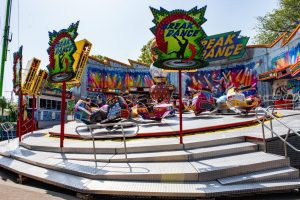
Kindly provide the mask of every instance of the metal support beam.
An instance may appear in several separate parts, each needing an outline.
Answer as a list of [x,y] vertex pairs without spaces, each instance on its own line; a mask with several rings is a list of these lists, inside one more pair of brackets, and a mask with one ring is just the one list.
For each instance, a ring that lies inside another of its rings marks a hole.
[[6,14],[5,23],[4,31],[3,42],[2,51],[1,64],[0,81],[0,96],[2,96],[3,88],[4,70],[5,66],[5,62],[7,58],[7,53],[9,38],[8,40],[9,34],[10,22],[11,8],[12,0],[7,0]]

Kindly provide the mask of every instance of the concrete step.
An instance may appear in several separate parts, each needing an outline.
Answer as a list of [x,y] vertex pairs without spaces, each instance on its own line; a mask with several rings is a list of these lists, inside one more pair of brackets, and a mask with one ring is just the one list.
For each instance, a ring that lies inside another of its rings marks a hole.
[[[111,155],[105,154],[97,154],[97,161],[102,162],[166,162],[185,161],[189,161],[210,158],[229,155],[245,153],[252,152],[256,151],[258,149],[256,144],[251,143],[247,142],[243,142],[241,143],[237,143],[221,145],[217,146],[200,148],[188,150],[164,151],[158,152],[136,153],[131,153],[127,154],[127,160],[124,153]],[[71,160],[80,160],[95,161],[93,153],[89,155],[87,154],[64,154],[64,158]],[[58,155],[57,158],[61,158],[61,155]]]
[[[130,140],[126,142],[127,148],[127,153],[142,153],[162,151],[166,151],[187,150],[202,147],[208,147],[220,145],[237,143],[245,141],[245,138],[241,136],[241,137],[215,138],[205,138],[207,139],[200,138],[187,141],[183,144],[179,144],[179,140],[176,138],[170,138],[169,140],[149,139],[146,140],[142,139],[135,141],[130,142]],[[80,141],[79,145],[73,146],[69,146],[67,141],[64,148],[60,148],[58,144],[53,146],[46,143],[44,143],[48,145],[42,145],[39,143],[31,143],[26,141],[26,138],[24,141],[20,142],[20,146],[35,151],[46,151],[62,153],[92,154],[94,150],[93,151],[93,146],[92,141]],[[124,153],[124,147],[122,142],[115,142],[109,145],[103,145],[103,141],[99,141],[95,140],[96,150],[97,153],[108,154],[117,154]]]
[[221,184],[226,185],[240,184],[247,183],[260,182],[267,181],[282,180],[286,180],[295,179],[299,178],[299,170],[292,167],[285,167],[281,168],[278,168],[261,171],[244,174],[236,176],[229,177],[218,179],[218,180]]
[[21,175],[43,182],[82,193],[97,194],[136,196],[178,197],[205,198],[211,198],[223,196],[227,196],[268,192],[272,193],[278,191],[300,188],[300,179],[273,181],[263,182],[259,183],[231,185],[221,185],[218,181],[198,182],[180,182],[180,183],[157,181],[158,182],[148,181],[131,181],[127,180],[123,181],[107,180],[94,180],[74,175],[64,173],[57,171],[36,166],[6,157],[0,156],[0,166]]
[[274,168],[289,166],[289,160],[283,157],[262,152],[255,152],[253,153],[249,153],[218,158],[208,159],[190,162],[123,162],[117,163],[97,162],[97,167],[95,162],[63,159],[59,159],[51,157],[25,156],[15,154],[11,157],[27,163],[62,172],[76,175],[93,179],[119,180],[152,181],[175,181],[179,182],[216,180],[222,178],[230,176],[234,176],[247,173]]

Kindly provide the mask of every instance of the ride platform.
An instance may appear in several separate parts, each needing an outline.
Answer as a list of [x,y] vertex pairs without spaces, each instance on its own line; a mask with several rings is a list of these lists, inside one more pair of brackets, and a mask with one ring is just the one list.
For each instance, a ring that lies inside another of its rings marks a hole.
[[[161,137],[130,138],[126,140],[126,147],[121,139],[101,139],[95,140],[95,149],[91,140],[82,140],[71,138],[65,138],[64,147],[60,147],[60,137],[52,137],[48,134],[49,129],[39,130],[23,136],[20,143],[18,139],[0,142],[0,166],[20,175],[83,194],[96,195],[117,195],[131,197],[174,197],[182,199],[187,198],[212,198],[226,196],[238,196],[261,193],[292,190],[300,188],[299,170],[291,166],[289,158],[264,152],[260,148],[262,143],[256,143],[262,139],[261,124],[251,126],[233,127],[229,129],[203,133],[188,134],[183,137],[183,144],[180,144],[178,135],[172,135]],[[299,116],[292,116],[281,120],[288,126],[300,131],[299,125],[295,123]],[[273,125],[274,129],[280,133],[285,134],[281,125],[274,120]],[[265,138],[272,138],[271,133],[265,132]],[[226,116],[224,120],[231,119],[233,117]]]
[[[229,128],[236,127],[253,125],[258,123],[255,114],[251,113],[247,115],[227,115],[204,113],[196,117],[193,112],[188,112],[183,114],[183,134],[195,133],[200,132],[208,131],[212,131]],[[166,118],[159,122],[155,122],[147,120],[140,120],[139,126],[139,130],[137,132],[135,127],[131,128],[130,127],[123,130],[125,131],[126,137],[153,137],[158,136],[179,135],[179,115],[174,115],[176,116]],[[76,133],[76,127],[82,126],[84,127],[84,123],[76,121],[71,121],[65,124],[65,137],[74,138],[79,138],[83,135],[86,136],[91,135],[89,129],[85,128],[80,130],[80,135]],[[95,138],[105,138],[122,137],[121,131],[117,132],[114,134],[105,134],[105,129],[94,132]],[[56,125],[47,130],[51,136],[60,136],[60,125]]]

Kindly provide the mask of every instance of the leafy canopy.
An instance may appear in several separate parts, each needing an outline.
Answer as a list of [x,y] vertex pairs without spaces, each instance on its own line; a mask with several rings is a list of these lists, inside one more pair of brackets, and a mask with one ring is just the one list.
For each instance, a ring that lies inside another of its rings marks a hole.
[[260,17],[257,18],[258,22],[256,29],[258,33],[254,38],[255,43],[258,44],[269,44],[271,43],[282,34],[286,32],[290,33],[300,23],[300,1],[298,0],[280,0],[279,3],[279,8],[274,10],[270,13],[268,13],[264,16]]

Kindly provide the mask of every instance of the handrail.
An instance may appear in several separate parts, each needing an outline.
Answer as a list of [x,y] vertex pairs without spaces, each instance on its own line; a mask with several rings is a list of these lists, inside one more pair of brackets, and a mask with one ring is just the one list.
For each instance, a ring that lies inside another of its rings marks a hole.
[[[97,166],[96,152],[95,143],[95,136],[93,132],[94,129],[101,128],[111,127],[115,127],[115,128],[116,129],[107,130],[107,131],[111,132],[117,130],[116,128],[119,126],[121,127],[122,134],[123,138],[124,147],[125,159],[127,159],[127,151],[126,140],[126,136],[124,130],[124,121],[121,121],[117,123],[95,124],[89,125],[85,125],[77,126],[75,129],[76,133],[82,138],[88,139],[87,138],[89,137],[83,136],[83,135],[79,133],[78,129],[84,127],[89,129],[92,139],[93,143],[93,147],[94,157],[96,168]],[[139,126],[137,123],[129,122],[133,125],[135,125],[137,126],[137,130],[135,134],[137,134],[139,130]],[[118,126],[116,127],[114,126]]]
[[[284,123],[275,116],[273,115],[275,106],[270,106],[265,109],[260,107],[259,107],[255,109],[256,118],[258,122],[262,125],[262,129],[263,139],[265,147],[265,153],[267,150],[265,134],[265,128],[267,128],[271,133],[273,138],[273,134],[275,134],[284,144],[285,157],[287,157],[287,145],[291,148],[297,152],[300,152],[300,149],[298,149],[288,142],[287,140],[291,132],[300,137],[300,134],[296,131]],[[288,131],[285,137],[286,138],[284,138],[278,134],[275,130],[274,132],[272,121],[274,119],[282,125],[288,129]],[[264,116],[262,120],[258,117],[258,113],[259,111],[263,111],[264,112]],[[270,118],[270,127],[268,127],[265,123],[265,122],[267,118]],[[272,112],[270,112],[270,109],[272,109]]]
[[15,131],[14,126],[11,122],[4,122],[6,123],[1,123],[1,128],[2,128],[5,133],[6,131],[7,137],[8,142],[10,142],[9,132],[11,135],[11,139],[13,139],[13,135],[12,131]]

